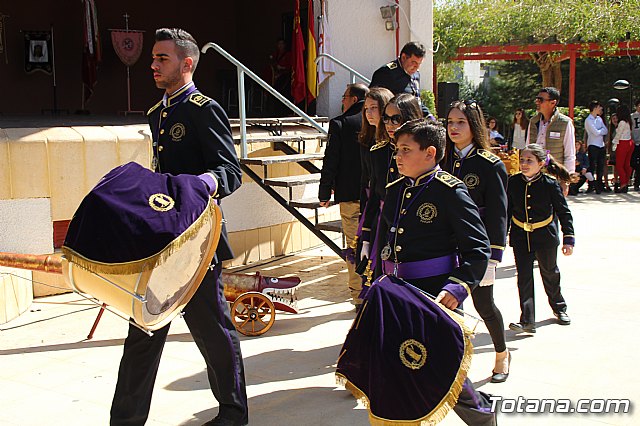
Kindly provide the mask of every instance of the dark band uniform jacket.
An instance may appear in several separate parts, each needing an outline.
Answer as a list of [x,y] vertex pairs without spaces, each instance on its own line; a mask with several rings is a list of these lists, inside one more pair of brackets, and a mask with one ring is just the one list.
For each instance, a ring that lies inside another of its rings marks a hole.
[[[198,175],[208,173],[213,175],[215,188],[214,198],[221,199],[235,191],[241,184],[241,172],[236,155],[230,127],[226,114],[219,104],[212,99],[200,93],[191,83],[167,99],[166,106],[160,101],[148,111],[150,127],[154,137],[154,166],[156,171],[163,173],[178,174],[182,173]],[[233,258],[224,223],[216,254],[217,262]],[[182,108],[175,108],[180,103]]]
[[506,245],[507,227],[507,200],[506,189],[508,177],[505,165],[498,156],[486,150],[473,147],[462,160],[454,150],[443,168],[464,182],[471,197],[478,207],[489,238],[491,251],[491,259],[500,262]]
[[384,199],[388,183],[395,181],[399,176],[396,163],[394,158],[395,146],[390,140],[383,140],[378,142],[371,147],[369,153],[370,175],[369,180],[370,188],[369,197],[364,212],[362,240],[371,242],[375,234],[375,230],[380,210],[380,204]]
[[358,201],[360,197],[361,163],[360,153],[361,147],[358,141],[358,134],[361,128],[362,120],[361,112],[365,101],[359,101],[350,107],[346,112],[330,121],[329,126],[329,140],[325,152],[319,188],[319,200],[324,201],[330,200],[332,190],[334,190],[334,199],[336,203],[352,201]]
[[384,65],[376,70],[373,75],[369,87],[383,87],[388,89],[395,95],[406,93],[412,94],[419,100],[423,114],[426,118],[430,115],[430,111],[422,103],[420,97],[420,72],[417,71],[411,75],[407,74],[401,65],[399,58]]
[[403,177],[388,185],[381,221],[379,238],[384,251],[385,242],[390,250],[388,261],[383,262],[384,273],[393,273],[394,263],[398,263],[396,275],[436,297],[442,288],[448,291],[461,303],[479,283],[485,273],[490,253],[488,238],[477,208],[462,181],[437,167],[415,180]]
[[[552,176],[545,173],[540,173],[529,182],[521,172],[509,177],[507,190],[508,198],[508,214],[511,219],[509,238],[511,247],[528,247],[529,253],[541,248],[547,248],[558,246],[560,242],[558,224],[559,219],[563,235],[563,244],[575,245],[575,237],[572,216],[558,181]],[[527,227],[530,231],[523,229]]]

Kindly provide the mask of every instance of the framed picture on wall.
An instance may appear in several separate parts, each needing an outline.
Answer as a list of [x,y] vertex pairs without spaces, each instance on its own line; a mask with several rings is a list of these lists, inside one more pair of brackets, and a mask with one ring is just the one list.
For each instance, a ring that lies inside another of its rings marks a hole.
[[53,65],[53,48],[51,31],[23,31],[24,37],[25,61],[25,72],[30,73],[40,71],[50,74],[52,73]]

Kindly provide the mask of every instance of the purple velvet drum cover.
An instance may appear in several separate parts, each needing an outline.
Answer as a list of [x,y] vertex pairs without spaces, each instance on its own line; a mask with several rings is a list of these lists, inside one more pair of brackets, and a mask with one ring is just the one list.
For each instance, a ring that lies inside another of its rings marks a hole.
[[343,385],[369,409],[369,419],[372,425],[417,425],[434,424],[442,420],[456,403],[469,369],[473,350],[470,340],[470,332],[456,314],[442,308],[417,288],[394,276],[384,275],[373,282],[360,311],[356,317],[344,343],[338,359],[336,375],[338,383]]

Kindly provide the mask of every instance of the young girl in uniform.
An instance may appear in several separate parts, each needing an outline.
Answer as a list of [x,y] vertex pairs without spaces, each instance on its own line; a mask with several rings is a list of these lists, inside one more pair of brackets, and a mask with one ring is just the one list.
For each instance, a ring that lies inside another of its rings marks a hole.
[[366,257],[370,259],[369,270],[365,272],[367,279],[363,291],[367,290],[369,285],[381,272],[381,267],[377,261],[380,248],[375,243],[378,221],[386,191],[386,185],[399,177],[394,157],[395,150],[394,137],[394,131],[407,121],[422,118],[422,112],[417,98],[410,94],[403,93],[395,96],[385,105],[377,131],[377,140],[370,150],[371,167],[370,172],[370,195],[365,209],[362,230],[362,240],[361,259]]
[[510,355],[506,345],[503,318],[493,299],[493,287],[497,265],[501,260],[506,243],[507,223],[507,204],[506,187],[508,178],[505,165],[498,157],[489,151],[487,132],[482,110],[475,101],[457,101],[452,104],[447,117],[447,140],[444,160],[442,164],[443,169],[463,181],[467,187],[469,194],[478,208],[490,240],[491,256],[484,278],[471,294],[475,308],[485,323],[492,339],[496,353],[496,359],[491,381],[495,383],[503,382],[507,379],[509,372]]
[[535,315],[533,263],[537,260],[545,291],[552,309],[560,324],[569,325],[571,321],[566,312],[567,306],[560,289],[560,272],[557,265],[557,249],[560,242],[559,236],[558,221],[563,234],[562,253],[566,256],[572,255],[575,242],[572,216],[558,180],[566,182],[570,180],[569,172],[546,151],[536,144],[529,144],[520,153],[520,172],[509,178],[507,190],[508,200],[508,213],[511,221],[509,236],[515,259],[521,311],[520,321],[509,325],[510,329],[519,332],[535,333]]

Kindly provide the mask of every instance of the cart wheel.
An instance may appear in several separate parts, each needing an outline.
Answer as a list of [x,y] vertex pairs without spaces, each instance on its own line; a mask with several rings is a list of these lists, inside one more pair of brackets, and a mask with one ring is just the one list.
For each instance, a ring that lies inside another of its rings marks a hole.
[[258,292],[248,292],[240,295],[233,303],[231,307],[231,317],[237,331],[247,336],[257,336],[263,334],[269,330],[275,321],[275,307],[271,300],[263,294]]

